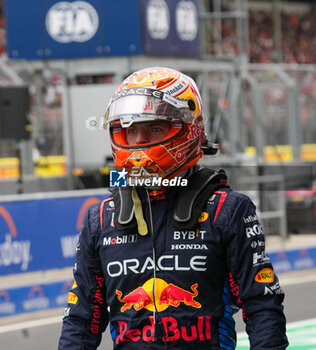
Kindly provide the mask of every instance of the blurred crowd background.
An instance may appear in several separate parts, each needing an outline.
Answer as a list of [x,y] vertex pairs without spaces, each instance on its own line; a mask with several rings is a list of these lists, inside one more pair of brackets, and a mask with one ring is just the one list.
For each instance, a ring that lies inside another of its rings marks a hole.
[[[315,24],[316,12],[316,4],[304,5],[298,6],[294,9],[289,5],[282,8],[278,14],[280,23],[278,28],[281,42],[276,42],[275,37],[275,15],[272,8],[262,8],[255,3],[250,2],[249,17],[249,49],[248,47],[249,61],[252,63],[285,63],[316,64],[316,28]],[[214,32],[211,36],[211,53],[215,55],[233,55],[237,53],[237,35],[236,24],[233,19],[224,19],[221,23],[221,29],[223,44],[222,46],[217,45],[214,35]],[[229,7],[224,7],[222,11],[230,11]]]
[[[297,2],[276,0],[249,1],[233,0],[200,0],[203,35],[203,51],[201,55],[201,63],[211,63],[207,76],[197,68],[190,70],[190,59],[184,71],[193,77],[208,92],[202,94],[208,119],[207,130],[211,140],[220,143],[220,156],[218,161],[212,159],[210,165],[226,166],[232,163],[244,163],[244,159],[252,158],[255,165],[279,165],[308,166],[313,173],[316,162],[316,5],[314,1],[301,1]],[[128,73],[125,62],[120,73],[112,61],[104,61],[105,73],[95,74],[75,73],[71,75],[52,66],[48,60],[38,65],[23,59],[16,62],[8,60],[4,0],[0,0],[0,85],[5,86],[14,84],[3,68],[11,69],[28,88],[30,96],[29,122],[32,132],[29,140],[20,142],[9,138],[0,139],[0,181],[21,181],[22,172],[26,184],[28,179],[35,184],[25,191],[35,191],[58,190],[67,188],[78,189],[102,187],[108,184],[109,172],[113,167],[110,148],[106,149],[106,154],[94,168],[69,163],[69,130],[65,130],[69,109],[66,105],[73,87],[95,86],[114,86]],[[288,217],[293,219],[292,213],[302,209],[304,215],[296,216],[296,224],[291,226],[293,231],[302,224],[298,217],[310,228],[316,225],[316,180],[307,178],[302,171],[293,172],[294,182],[286,181]],[[16,187],[1,186],[0,194],[14,192]],[[83,73],[89,65],[93,65],[93,59],[87,59],[82,66]],[[158,64],[150,57],[145,57],[144,64]],[[278,171],[283,177],[292,173],[279,167]],[[106,147],[102,144],[93,148],[94,153]],[[78,153],[77,159],[84,158],[74,145],[73,153]],[[87,96],[85,100],[91,103],[93,95]],[[22,151],[23,162],[23,168],[19,159]],[[70,60],[70,65],[81,60]],[[108,101],[103,101],[103,112]],[[171,60],[177,69],[177,60]],[[114,67],[112,73],[108,62]],[[72,138],[77,138],[73,130]]]
[[[279,1],[277,10],[273,5],[275,1],[255,1],[248,1],[248,26],[249,38],[247,53],[250,64],[266,64],[277,63],[290,65],[298,64],[297,69],[291,69],[287,72],[298,82],[300,90],[300,116],[302,132],[302,144],[315,143],[316,121],[316,73],[313,66],[316,62],[316,4],[312,1],[293,2],[287,1]],[[32,126],[33,156],[35,162],[41,156],[64,154],[63,135],[63,122],[62,99],[64,91],[61,74],[49,73],[40,76],[34,71],[30,72],[26,69],[19,71],[20,76],[30,87],[31,105],[30,118]],[[283,87],[275,83],[275,74],[269,68],[263,71],[254,73],[259,80],[272,84],[264,95],[266,109],[267,127],[272,132],[267,132],[268,144],[288,144],[284,126],[287,122],[284,107],[286,95]],[[226,59],[235,56],[238,52],[238,22],[233,18],[224,18],[219,21],[213,20],[211,29],[206,37],[208,41],[205,45],[208,54],[213,58]],[[68,83],[75,85],[112,83],[115,77],[111,75],[78,75],[70,79]],[[0,58],[6,56],[6,27],[4,15],[4,0],[0,0]],[[15,157],[15,140],[0,140],[0,157]],[[224,14],[236,9],[235,1],[220,1],[220,9]],[[224,112],[227,105],[225,99],[218,101],[218,92],[214,83],[215,102],[211,108],[220,109]],[[253,118],[248,103],[245,108],[246,121],[250,131]],[[215,1],[204,1],[205,9],[211,13],[215,8]],[[223,146],[223,152],[226,153],[225,142],[225,131],[221,130]],[[248,132],[248,147],[253,145],[252,138],[255,136]],[[0,82],[7,83],[6,78],[0,74]]]

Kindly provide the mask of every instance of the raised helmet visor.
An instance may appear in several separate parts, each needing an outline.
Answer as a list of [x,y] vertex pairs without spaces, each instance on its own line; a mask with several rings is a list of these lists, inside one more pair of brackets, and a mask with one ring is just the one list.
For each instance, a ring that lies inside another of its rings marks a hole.
[[192,111],[189,106],[188,101],[177,99],[162,92],[152,89],[140,88],[136,89],[130,88],[132,89],[127,89],[125,94],[119,93],[114,95],[110,102],[106,112],[105,127],[110,123],[114,121],[120,120],[121,126],[125,128],[130,126],[134,122],[143,122],[155,120],[180,121],[189,123],[193,120]]

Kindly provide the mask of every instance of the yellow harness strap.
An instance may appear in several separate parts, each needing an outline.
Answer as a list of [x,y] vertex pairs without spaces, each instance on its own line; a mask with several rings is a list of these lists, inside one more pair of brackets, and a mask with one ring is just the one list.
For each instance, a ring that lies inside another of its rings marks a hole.
[[134,186],[132,190],[132,197],[134,204],[135,215],[137,223],[139,235],[145,236],[148,232],[148,228],[143,216],[142,206],[135,186]]

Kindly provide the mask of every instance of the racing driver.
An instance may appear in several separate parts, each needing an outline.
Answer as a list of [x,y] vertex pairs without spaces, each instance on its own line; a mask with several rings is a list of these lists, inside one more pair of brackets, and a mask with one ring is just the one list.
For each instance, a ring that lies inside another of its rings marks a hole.
[[74,274],[74,281],[64,313],[62,333],[59,342],[59,350],[97,349],[104,331],[109,324],[114,349],[215,349],[232,350],[237,346],[233,314],[241,308],[252,350],[285,350],[288,344],[285,329],[286,322],[282,304],[284,295],[270,260],[265,251],[264,233],[256,215],[255,206],[247,196],[235,192],[230,188],[224,170],[214,171],[197,164],[203,154],[216,154],[217,146],[208,141],[205,132],[202,102],[197,86],[191,78],[173,69],[154,67],[135,72],[124,80],[111,99],[107,108],[105,123],[110,135],[113,155],[117,170],[111,174],[112,186],[111,194],[89,210],[79,237]]

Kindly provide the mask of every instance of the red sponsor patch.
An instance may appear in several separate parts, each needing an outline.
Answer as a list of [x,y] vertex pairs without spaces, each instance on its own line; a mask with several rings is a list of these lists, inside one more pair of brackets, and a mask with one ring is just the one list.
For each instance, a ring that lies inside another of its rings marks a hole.
[[[180,339],[187,341],[193,341],[198,339],[202,341],[211,339],[211,316],[202,317],[204,316],[199,316],[195,322],[189,326],[187,325],[181,325],[175,317],[161,317],[161,321],[165,332],[165,337],[163,337],[163,341],[170,342],[177,341]],[[154,341],[155,325],[153,316],[149,316],[149,324],[140,329],[128,329],[128,324],[124,321],[118,321],[119,329],[118,335],[115,342],[118,344],[124,342],[137,342],[141,340],[146,342],[150,342]]]

